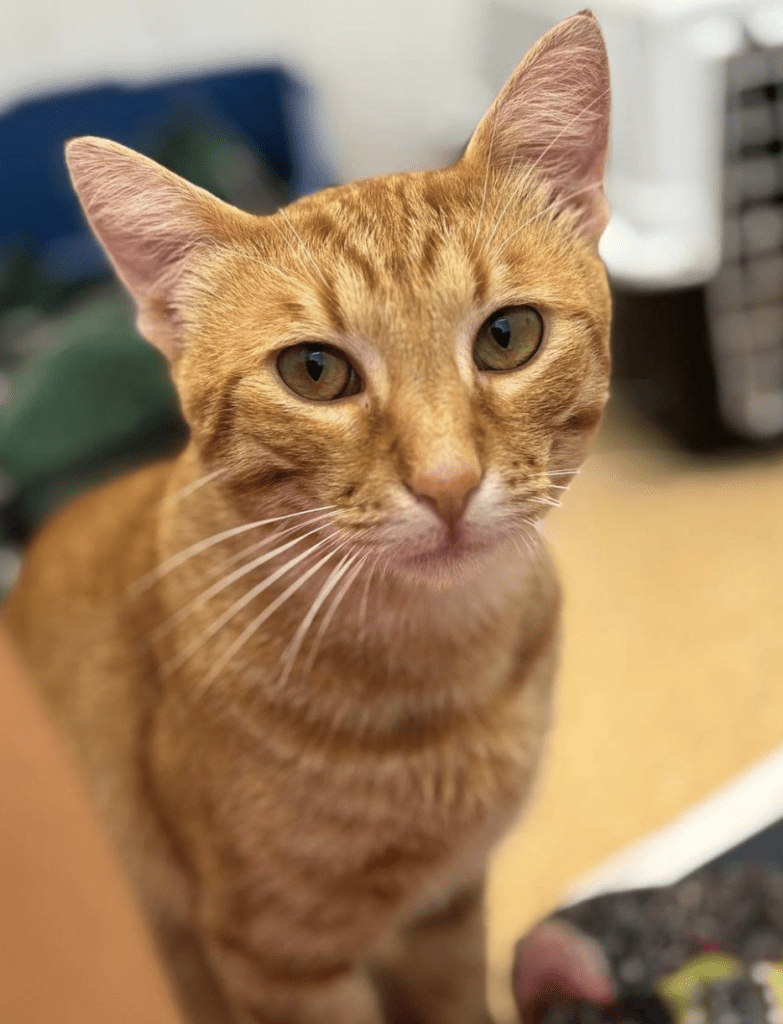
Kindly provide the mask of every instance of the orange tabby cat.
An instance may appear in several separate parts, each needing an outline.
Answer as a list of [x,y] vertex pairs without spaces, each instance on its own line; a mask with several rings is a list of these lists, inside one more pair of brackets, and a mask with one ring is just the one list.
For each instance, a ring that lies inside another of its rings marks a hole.
[[67,735],[141,898],[192,1021],[244,1024],[373,1024],[389,1018],[433,1024],[476,1024],[485,1018],[481,893],[487,855],[525,800],[547,730],[558,626],[558,591],[535,526],[578,470],[608,394],[610,296],[596,245],[607,217],[602,188],[609,111],[607,59],[597,22],[586,11],[551,30],[521,62],[455,165],[441,171],[390,176],[326,190],[265,219],[241,213],[123,146],[92,137],[67,146],[68,166],[88,219],[136,302],[140,332],[167,355],[192,434],[180,457],[129,476],[76,502],[42,531],[3,617]]

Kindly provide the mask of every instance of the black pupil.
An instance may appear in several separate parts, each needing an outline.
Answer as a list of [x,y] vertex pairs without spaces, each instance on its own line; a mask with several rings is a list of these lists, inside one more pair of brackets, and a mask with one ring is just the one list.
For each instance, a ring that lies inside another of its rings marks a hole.
[[511,341],[511,327],[506,317],[499,317],[491,324],[490,331],[494,341],[501,347],[506,350],[509,346]]
[[308,352],[306,358],[305,367],[307,372],[313,381],[317,382],[320,378],[323,372],[325,362],[323,353],[318,351]]

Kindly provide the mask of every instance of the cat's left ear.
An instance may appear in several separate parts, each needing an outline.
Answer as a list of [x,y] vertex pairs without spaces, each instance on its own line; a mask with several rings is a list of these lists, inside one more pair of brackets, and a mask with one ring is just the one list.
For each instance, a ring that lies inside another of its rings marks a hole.
[[590,11],[583,11],[551,28],[532,48],[517,67],[473,135],[462,159],[479,164],[483,172],[497,170],[509,179],[511,188],[516,177],[530,172],[550,187],[552,203],[576,213],[576,230],[596,244],[609,218],[603,184],[609,141],[610,90],[607,50],[597,21]]

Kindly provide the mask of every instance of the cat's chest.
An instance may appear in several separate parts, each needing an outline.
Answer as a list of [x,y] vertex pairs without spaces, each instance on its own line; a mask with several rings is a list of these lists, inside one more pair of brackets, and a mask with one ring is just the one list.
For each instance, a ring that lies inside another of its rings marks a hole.
[[[452,649],[421,673],[402,669],[404,658],[392,670],[380,671],[371,658],[350,661],[348,653],[327,643],[315,671],[305,678],[292,671],[282,692],[269,686],[262,667],[247,696],[223,705],[222,727],[209,715],[200,715],[200,725],[210,722],[210,748],[219,750],[227,772],[254,799],[263,794],[262,804],[290,810],[290,825],[316,820],[363,845],[369,835],[405,834],[422,849],[437,845],[438,837],[472,834],[497,818],[507,817],[523,796],[547,730],[555,638],[553,630],[538,623],[538,629],[514,630],[493,646],[472,644],[470,654]],[[238,761],[227,758],[226,751],[244,750]]]
[[[404,915],[423,913],[473,878],[527,796],[547,729],[555,644],[554,615],[540,611],[494,638],[494,642],[453,644],[435,656],[398,658],[382,671],[369,660],[327,641],[310,675],[291,672],[283,687],[276,687],[263,659],[250,659],[237,685],[207,703],[182,701],[172,688],[167,692],[162,719],[172,719],[166,737],[179,747],[179,770],[170,776],[173,813],[193,817],[193,830],[228,853],[231,875],[238,862],[262,890],[281,865],[306,863],[308,880],[331,886],[337,871],[340,887],[362,906],[380,899]],[[193,775],[193,737],[198,737],[202,771]]]
[[393,762],[380,758],[367,770],[375,779],[365,790],[361,785],[347,786],[343,802],[344,815],[333,837],[342,847],[342,858],[350,876],[359,880],[359,892],[382,892],[398,904],[401,921],[435,912],[456,893],[467,887],[482,873],[489,851],[508,829],[527,797],[539,761],[544,722],[534,732],[488,738],[474,734],[430,746]]
[[549,715],[541,691],[549,684],[543,675],[493,707],[471,715],[455,715],[430,722],[429,729],[408,727],[386,737],[362,738],[350,734],[326,736],[287,733],[277,722],[260,743],[258,768],[274,791],[276,808],[284,807],[287,820],[282,830],[293,836],[305,826],[318,838],[328,859],[333,851],[350,873],[380,872],[438,873],[459,854],[471,859],[471,850],[480,859],[513,818],[526,795],[538,761]]

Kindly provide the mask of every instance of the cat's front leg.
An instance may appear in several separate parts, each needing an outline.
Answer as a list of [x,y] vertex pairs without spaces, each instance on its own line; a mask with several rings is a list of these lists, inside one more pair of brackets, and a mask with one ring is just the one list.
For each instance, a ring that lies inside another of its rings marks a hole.
[[455,893],[445,906],[416,920],[399,931],[378,970],[378,984],[383,996],[387,1024],[489,1024],[490,1019],[486,1001],[486,982],[484,904],[484,878]]

